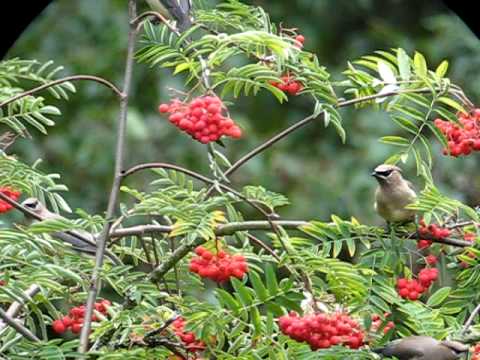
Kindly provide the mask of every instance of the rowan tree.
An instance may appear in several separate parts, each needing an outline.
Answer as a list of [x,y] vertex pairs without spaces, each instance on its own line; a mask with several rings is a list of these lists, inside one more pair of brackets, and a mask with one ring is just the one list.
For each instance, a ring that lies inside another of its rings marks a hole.
[[[127,50],[123,87],[93,75],[56,76],[60,69],[34,60],[11,59],[0,62],[0,120],[4,129],[0,165],[0,212],[36,217],[21,201],[34,196],[54,212],[71,213],[73,207],[61,197],[68,189],[58,174],[46,174],[41,163],[27,164],[9,151],[9,145],[20,137],[34,141],[38,134],[46,136],[61,116],[55,102],[66,102],[85,81],[95,82],[119,102],[115,155],[112,186],[97,197],[110,196],[105,214],[92,214],[80,209],[62,219],[41,219],[29,226],[15,218],[0,229],[0,319],[0,353],[10,359],[58,359],[82,356],[101,359],[197,358],[220,359],[374,359],[371,349],[398,337],[420,334],[475,343],[479,328],[475,320],[480,300],[480,268],[477,230],[480,219],[477,209],[445,195],[435,185],[432,169],[437,161],[454,161],[457,156],[473,156],[480,148],[480,111],[447,74],[447,60],[434,67],[419,51],[411,54],[400,48],[382,50],[347,61],[341,78],[333,78],[310,48],[300,29],[283,27],[270,21],[267,10],[234,0],[225,0],[216,8],[194,7],[194,26],[180,34],[172,23],[152,12],[138,14],[136,0],[128,0],[129,32],[125,34]],[[295,207],[295,201],[256,184],[232,182],[231,175],[242,170],[242,166],[304,126],[321,127],[345,142],[348,136],[343,127],[342,107],[368,107],[387,113],[399,130],[378,139],[392,150],[385,164],[414,164],[422,185],[416,202],[408,206],[417,212],[416,223],[381,226],[360,223],[354,216],[346,220],[332,214],[330,219],[284,219],[278,215],[281,206]],[[211,172],[203,175],[166,160],[160,153],[138,165],[129,165],[125,139],[131,80],[137,62],[150,65],[153,78],[162,67],[185,79],[184,89],[164,89],[172,95],[168,103],[150,105],[159,110],[158,119],[178,128],[178,134],[199,142],[198,158],[208,161]],[[223,151],[249,135],[229,112],[241,97],[253,97],[261,93],[274,97],[285,111],[296,96],[309,100],[311,112],[233,161]],[[59,232],[85,238],[83,230],[95,235],[97,249],[94,255],[81,254],[57,237]],[[152,179],[142,188],[131,186],[128,180],[145,173]],[[56,99],[53,103],[41,96],[48,91]],[[443,153],[434,150],[437,142],[444,148]],[[116,257],[105,257],[106,250]]]

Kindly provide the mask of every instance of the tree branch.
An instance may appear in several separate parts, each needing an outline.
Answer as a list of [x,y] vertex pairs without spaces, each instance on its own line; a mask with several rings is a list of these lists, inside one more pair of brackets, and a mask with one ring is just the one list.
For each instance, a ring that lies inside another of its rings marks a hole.
[[127,121],[128,100],[131,84],[136,34],[136,26],[130,23],[136,16],[137,11],[136,0],[128,0],[128,6],[129,26],[126,61],[124,77],[123,94],[120,101],[120,108],[118,122],[114,177],[107,208],[106,217],[106,221],[98,239],[96,251],[95,264],[90,282],[90,287],[87,300],[85,316],[80,338],[79,353],[85,353],[88,349],[88,340],[90,332],[93,310],[100,284],[100,272],[102,267],[110,229],[117,204],[118,195],[122,178],[122,170],[124,165],[125,149],[125,137]]
[[476,306],[476,307],[472,312],[471,314],[465,323],[463,328],[459,335],[463,336],[466,333],[470,326],[472,325],[473,321],[480,311],[480,304]]
[[0,108],[24,97],[32,95],[37,92],[41,91],[56,85],[70,81],[80,81],[84,80],[97,82],[111,89],[119,98],[123,98],[123,93],[112,83],[105,79],[100,77],[89,75],[75,75],[66,77],[41,85],[37,87],[24,92],[5,100],[0,103]]
[[[324,111],[323,111],[316,115],[311,115],[283,130],[253,149],[238,160],[227,169],[224,173],[225,176],[230,175],[237,170],[252,158],[269,148],[279,141],[281,140],[294,131],[304,126],[317,119],[320,115],[324,115]],[[417,89],[400,91],[394,91],[382,94],[376,94],[354,99],[341,101],[337,103],[336,108],[341,108],[385,97],[395,96],[407,93],[427,93],[431,92],[431,89],[426,88]],[[214,189],[213,186],[208,189],[207,194],[211,194]]]
[[10,326],[19,333],[27,339],[34,342],[40,342],[41,340],[28,329],[18,322],[10,315],[6,312],[0,307],[0,317],[6,324]]
[[[32,284],[24,293],[25,300],[21,302],[17,301],[16,301],[11,304],[6,312],[7,315],[13,318],[17,317],[18,314],[24,305],[26,299],[34,297],[40,290],[39,286],[35,284]],[[8,324],[5,322],[0,322],[0,332],[2,332],[4,328],[6,328]]]
[[[240,231],[259,230],[269,230],[271,227],[268,221],[245,221],[243,222],[233,222],[218,226],[214,233],[218,236],[223,236],[232,235],[236,232]],[[173,229],[173,227],[168,225],[160,225],[149,224],[145,225],[139,225],[126,228],[118,229],[111,233],[110,237],[115,238],[119,238],[127,236],[141,236],[148,233],[170,233]],[[305,221],[292,221],[287,220],[283,221],[273,221],[274,224],[288,229],[294,229],[309,224]]]

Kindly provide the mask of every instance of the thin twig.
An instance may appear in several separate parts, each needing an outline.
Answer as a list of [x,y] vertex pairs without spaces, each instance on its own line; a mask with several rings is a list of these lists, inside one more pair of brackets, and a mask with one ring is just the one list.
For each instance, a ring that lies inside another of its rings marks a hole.
[[480,311],[480,304],[476,306],[476,307],[470,315],[466,322],[465,323],[463,328],[461,332],[460,331],[460,336],[463,336],[467,331],[473,322],[473,321]]
[[[114,220],[113,218],[117,205],[118,196],[122,178],[122,171],[124,164],[125,150],[125,139],[127,120],[128,102],[132,76],[134,53],[136,34],[136,26],[130,23],[128,34],[127,52],[125,70],[124,76],[123,95],[120,101],[120,108],[118,121],[115,163],[114,178],[109,198],[104,226],[98,239],[96,251],[95,263],[90,282],[90,288],[88,294],[84,322],[80,337],[79,353],[85,353],[88,349],[88,342],[91,326],[92,317],[94,305],[100,285],[100,274],[103,264],[106,246],[109,236],[110,228]],[[137,7],[136,0],[128,0],[128,14],[130,21],[136,18]]]
[[15,330],[27,339],[34,342],[40,342],[41,340],[28,329],[18,322],[11,316],[0,307],[0,317],[4,322]]
[[55,80],[26,91],[7,99],[0,103],[0,108],[24,97],[30,96],[35,93],[60,84],[70,81],[80,81],[84,80],[97,82],[106,86],[112,90],[119,98],[123,98],[123,93],[112,83],[105,79],[100,77],[89,75],[74,75]]
[[281,261],[280,257],[275,253],[273,249],[272,249],[266,244],[262,241],[256,237],[249,233],[246,234],[247,237],[250,241],[251,242],[259,246],[265,250],[274,258],[279,262]]
[[[20,302],[21,301],[16,301],[11,304],[7,310],[5,313],[13,318],[17,318],[18,314],[22,308],[25,304],[25,301],[27,299],[33,298],[41,289],[38,285],[34,284],[32,284],[26,291],[25,289],[24,296],[25,300],[24,300]],[[8,325],[4,322],[0,322],[0,332],[4,331],[2,330]]]

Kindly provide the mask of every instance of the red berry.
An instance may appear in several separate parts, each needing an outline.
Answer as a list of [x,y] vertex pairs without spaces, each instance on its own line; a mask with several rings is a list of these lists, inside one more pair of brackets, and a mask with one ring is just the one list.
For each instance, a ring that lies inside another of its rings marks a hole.
[[200,256],[205,252],[207,251],[203,246],[199,246],[195,248],[195,253]]
[[418,299],[419,297],[419,293],[415,291],[413,291],[409,293],[408,297],[410,300],[414,300],[413,301]]
[[403,278],[399,278],[397,281],[397,286],[398,288],[402,288],[406,287],[408,283],[407,279]]
[[430,265],[434,265],[436,264],[438,260],[436,256],[431,254],[426,257],[426,263]]
[[72,324],[71,329],[72,333],[77,334],[79,334],[81,331],[83,324],[83,323],[76,322]]
[[289,84],[287,88],[287,92],[292,95],[296,95],[298,92],[300,88],[300,86],[298,82],[293,82]]
[[63,324],[64,324],[66,328],[67,326],[67,328],[71,326],[73,322],[73,319],[68,316],[64,316],[62,319]]
[[60,334],[64,333],[65,332],[67,328],[63,322],[62,320],[54,320],[52,323],[52,327],[55,333]]
[[170,106],[167,104],[161,104],[158,109],[160,113],[164,113],[169,112]]
[[297,35],[295,38],[295,40],[301,43],[302,45],[305,41],[305,37],[302,35]]

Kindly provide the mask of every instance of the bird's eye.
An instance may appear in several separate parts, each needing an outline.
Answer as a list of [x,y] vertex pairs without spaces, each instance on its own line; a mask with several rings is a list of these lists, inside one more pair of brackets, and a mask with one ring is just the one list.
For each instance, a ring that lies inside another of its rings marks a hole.
[[36,207],[36,203],[28,203],[23,205],[26,207],[29,208],[34,208]]
[[392,172],[392,170],[388,170],[384,171],[377,171],[376,173],[381,176],[386,177],[388,177]]

